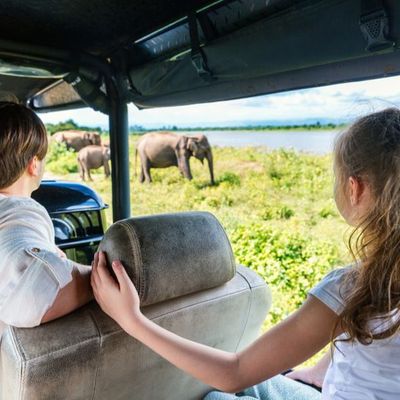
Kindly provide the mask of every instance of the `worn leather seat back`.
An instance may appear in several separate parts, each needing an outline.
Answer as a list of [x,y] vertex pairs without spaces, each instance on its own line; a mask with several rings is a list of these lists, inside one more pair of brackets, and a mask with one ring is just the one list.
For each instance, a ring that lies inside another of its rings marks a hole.
[[165,214],[131,218],[117,222],[111,226],[105,234],[99,249],[105,251],[109,262],[115,259],[121,260],[138,290],[142,305],[148,305],[220,285],[230,280],[235,275],[235,264],[231,246],[224,230],[219,222],[212,214],[205,212],[187,212],[185,213]]
[[[27,329],[8,327],[2,338],[0,357],[0,400],[87,399],[117,400],[148,399],[199,399],[211,389],[176,368],[127,334],[93,302],[63,318],[35,328]],[[270,292],[260,277],[245,267],[239,266],[228,281],[206,289],[195,288],[193,293],[188,293],[143,307],[144,314],[158,324],[184,337],[227,351],[239,350],[256,338],[270,304]],[[210,235],[223,235],[222,247],[214,247],[213,251],[231,252],[230,246],[226,246],[226,236],[219,224],[215,224],[209,214],[204,214],[205,221],[199,213],[178,215],[179,222],[173,230],[190,221],[201,220],[211,229]],[[217,260],[226,259],[225,268],[232,268],[228,257],[215,254]],[[149,252],[144,241],[139,240],[141,254]],[[168,274],[167,267],[160,264],[162,273]],[[181,263],[181,268],[190,268],[190,264]],[[141,219],[140,226],[146,231],[146,225]],[[132,267],[131,261],[125,260],[128,268]],[[152,268],[152,263],[145,263],[145,268]],[[179,284],[175,284],[174,292],[178,293]],[[150,220],[148,228],[149,233],[153,228]],[[212,263],[212,258],[207,255],[207,263]],[[151,286],[154,282],[150,279],[145,281]],[[127,220],[132,227],[136,221]],[[209,268],[206,273],[211,274],[213,268]],[[174,214],[166,219],[174,220]],[[107,234],[104,240],[112,240]],[[222,267],[217,273],[221,276]],[[167,224],[169,231],[172,224]],[[199,235],[204,232],[199,228]],[[155,279],[162,279],[162,274]],[[196,230],[196,222],[192,228]],[[118,236],[119,244],[122,237]]]

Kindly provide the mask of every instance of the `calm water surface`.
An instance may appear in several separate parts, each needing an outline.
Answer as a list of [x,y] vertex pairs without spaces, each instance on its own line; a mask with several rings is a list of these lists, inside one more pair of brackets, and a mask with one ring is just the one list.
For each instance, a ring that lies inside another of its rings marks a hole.
[[231,147],[263,146],[274,149],[279,148],[289,148],[301,151],[322,154],[331,153],[334,139],[338,131],[334,130],[330,131],[326,130],[316,131],[289,131],[269,131],[265,132],[243,131],[225,131],[179,132],[183,134],[191,135],[204,133],[212,146]]

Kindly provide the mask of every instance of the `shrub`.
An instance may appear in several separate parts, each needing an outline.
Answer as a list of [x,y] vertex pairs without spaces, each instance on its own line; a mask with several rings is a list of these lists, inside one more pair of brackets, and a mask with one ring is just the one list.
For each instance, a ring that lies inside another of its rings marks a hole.
[[231,239],[235,255],[238,262],[249,267],[262,276],[271,288],[273,297],[273,304],[267,319],[267,324],[275,324],[299,307],[304,301],[309,290],[322,279],[325,274],[339,263],[339,249],[332,243],[312,238],[302,232],[295,232],[283,230],[273,230],[264,223],[254,223],[249,225],[241,225],[236,228],[231,235]]
[[49,147],[49,151],[46,160],[46,169],[56,174],[76,173],[78,170],[77,158],[77,154],[72,150],[68,150],[65,143],[51,143]]
[[219,178],[217,182],[218,184],[223,182],[231,186],[239,186],[241,183],[240,177],[236,174],[231,172],[224,172]]
[[294,211],[290,208],[286,206],[283,206],[280,210],[279,215],[281,219],[288,219],[294,215]]
[[267,220],[280,219],[288,219],[295,215],[295,214],[294,210],[285,205],[281,207],[279,206],[275,207],[271,206],[266,206],[264,211],[262,212],[261,217],[264,220],[269,221]]
[[331,216],[337,216],[338,214],[338,212],[335,207],[332,200],[332,203],[330,203],[321,208],[318,214],[321,218],[327,218]]

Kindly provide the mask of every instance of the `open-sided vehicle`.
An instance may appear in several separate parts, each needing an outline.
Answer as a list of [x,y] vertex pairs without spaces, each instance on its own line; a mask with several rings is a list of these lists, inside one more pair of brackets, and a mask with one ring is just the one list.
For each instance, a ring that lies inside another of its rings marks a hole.
[[[399,37],[400,4],[394,0],[225,0],[77,1],[3,0],[0,4],[0,91],[12,94],[38,113],[87,106],[108,114],[112,164],[113,222],[130,217],[130,195],[127,103],[132,102],[140,108],[180,105],[231,99],[315,86],[395,75],[400,73]],[[92,304],[65,318],[31,330],[9,328],[1,344],[0,375],[1,399],[72,398],[76,399],[199,398],[208,390],[136,344],[131,344],[116,326]],[[147,312],[162,324],[188,336],[212,345],[232,350],[245,344],[255,336],[269,301],[265,287],[255,275],[241,268],[233,280],[218,288],[210,289],[194,285],[201,292],[151,305]],[[52,204],[58,211],[53,216],[55,225],[61,235],[67,231],[69,212]],[[86,239],[88,247],[96,244],[103,233],[99,218],[99,224]],[[229,315],[240,310],[242,324],[224,327]],[[56,202],[50,191],[54,183],[43,186],[44,199]],[[94,216],[104,207],[100,200],[94,210],[77,210]],[[179,221],[184,226],[196,217],[187,216]],[[77,249],[83,243],[75,243]]]

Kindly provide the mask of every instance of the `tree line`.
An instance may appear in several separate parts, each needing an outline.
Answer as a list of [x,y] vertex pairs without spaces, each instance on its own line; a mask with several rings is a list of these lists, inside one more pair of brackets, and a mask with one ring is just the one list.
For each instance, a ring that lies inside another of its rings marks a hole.
[[[231,126],[217,127],[178,127],[174,125],[170,126],[164,126],[158,129],[149,129],[139,125],[132,125],[129,129],[131,134],[138,134],[156,130],[179,131],[219,131],[223,130],[230,131],[260,131],[293,130],[329,130],[345,128],[346,124],[342,123],[337,124],[333,123],[321,123],[319,121],[309,124],[297,124],[275,125],[248,125],[232,127]],[[48,123],[46,125],[47,132],[51,135],[56,132],[66,130],[75,130],[96,131],[102,134],[109,134],[108,130],[97,127],[92,127],[80,125],[72,119],[67,120],[56,124]]]
[[103,133],[107,133],[109,132],[104,130],[100,127],[90,127],[77,124],[73,119],[69,119],[65,121],[57,123],[58,124],[46,123],[45,125],[47,132],[52,136],[55,132],[69,130],[78,130],[91,131],[95,131],[101,134]]

